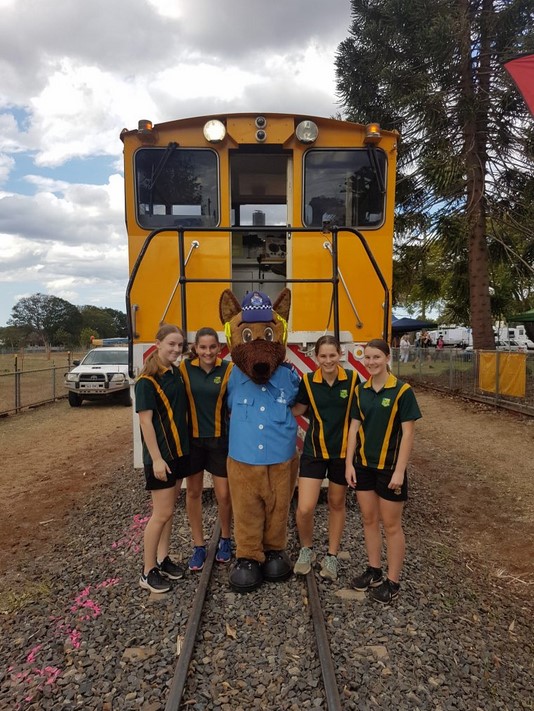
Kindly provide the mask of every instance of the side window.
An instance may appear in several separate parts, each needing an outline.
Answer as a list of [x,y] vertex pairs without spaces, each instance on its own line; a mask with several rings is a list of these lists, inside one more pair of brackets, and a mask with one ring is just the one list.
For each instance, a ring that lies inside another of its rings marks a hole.
[[385,199],[386,157],[382,150],[373,148],[365,149],[313,149],[307,152],[304,158],[304,207],[303,224],[309,227],[321,227],[325,221],[341,226],[366,228],[379,227],[384,220]]
[[172,144],[165,148],[144,148],[137,151],[135,157],[137,216],[140,225],[148,229],[169,226],[216,226],[219,221],[218,178],[218,164],[216,152],[208,149],[181,149]]

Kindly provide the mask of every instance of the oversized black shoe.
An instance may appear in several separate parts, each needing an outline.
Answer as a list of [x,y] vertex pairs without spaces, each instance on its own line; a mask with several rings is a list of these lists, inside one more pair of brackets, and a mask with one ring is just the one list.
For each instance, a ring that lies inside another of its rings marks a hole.
[[293,566],[287,554],[284,550],[272,550],[265,552],[266,559],[262,566],[264,580],[271,582],[278,582],[286,580],[293,574]]
[[262,585],[264,578],[261,565],[257,560],[242,558],[238,558],[229,575],[229,583],[232,590],[242,593],[250,592],[256,589]]

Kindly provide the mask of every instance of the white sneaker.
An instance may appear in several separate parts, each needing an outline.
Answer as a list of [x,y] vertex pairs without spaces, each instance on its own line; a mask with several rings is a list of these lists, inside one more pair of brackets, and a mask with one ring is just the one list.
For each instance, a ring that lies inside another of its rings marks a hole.
[[300,551],[298,559],[293,569],[295,574],[300,575],[304,575],[308,574],[311,570],[312,563],[315,561],[315,555],[311,549],[307,547],[302,547]]
[[320,573],[321,577],[331,580],[336,580],[338,576],[338,560],[335,555],[328,554],[324,558],[321,564],[321,568]]

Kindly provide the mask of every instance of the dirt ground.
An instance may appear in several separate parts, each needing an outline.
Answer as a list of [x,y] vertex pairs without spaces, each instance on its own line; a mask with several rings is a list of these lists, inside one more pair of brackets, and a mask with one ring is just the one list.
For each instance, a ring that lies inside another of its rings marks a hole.
[[[417,395],[424,418],[417,425],[412,465],[414,482],[443,508],[469,558],[495,575],[525,585],[534,585],[534,419],[496,410],[488,406],[469,403],[451,396],[434,394],[418,389]],[[44,553],[49,545],[61,542],[66,515],[77,506],[82,506],[84,497],[91,488],[103,486],[113,477],[132,469],[132,409],[112,404],[85,402],[81,408],[70,408],[65,400],[0,419],[0,484],[3,495],[0,504],[0,572],[14,568],[21,559]]]

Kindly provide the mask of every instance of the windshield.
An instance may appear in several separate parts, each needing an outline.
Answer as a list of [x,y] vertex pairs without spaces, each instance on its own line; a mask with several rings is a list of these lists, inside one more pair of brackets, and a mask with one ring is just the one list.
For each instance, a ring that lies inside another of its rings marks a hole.
[[215,152],[209,149],[181,149],[172,144],[167,148],[146,148],[138,150],[135,155],[136,188],[138,221],[141,226],[152,229],[168,226],[214,226],[218,224],[218,182],[217,159]]
[[108,351],[104,350],[93,350],[88,353],[82,361],[82,365],[128,365],[128,354],[127,350],[123,351],[111,350]]
[[308,151],[305,157],[304,184],[305,191],[304,208],[304,225],[311,227],[322,227],[324,222],[339,226],[356,227],[379,227],[384,220],[386,160],[383,150],[367,149],[339,149],[326,150],[316,149]]

